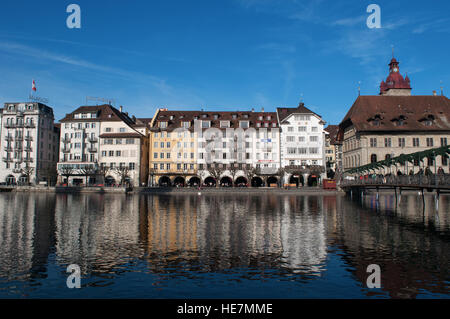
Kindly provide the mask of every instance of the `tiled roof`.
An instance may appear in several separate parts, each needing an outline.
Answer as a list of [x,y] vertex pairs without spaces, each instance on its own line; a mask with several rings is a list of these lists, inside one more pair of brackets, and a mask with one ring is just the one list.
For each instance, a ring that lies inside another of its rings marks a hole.
[[444,96],[359,96],[354,103],[343,120],[340,124],[340,129],[344,129],[353,124],[357,131],[407,131],[411,132],[430,131],[450,131],[450,100]]
[[[60,121],[61,123],[70,121],[77,122],[83,122],[90,121],[88,122],[97,121],[122,121],[129,125],[135,125],[134,121],[125,113],[121,112],[113,106],[105,104],[106,105],[88,106],[81,106],[74,111],[68,114],[62,119]],[[96,113],[96,118],[75,118],[74,115],[78,113]]]
[[292,114],[312,114],[317,116],[321,118],[322,117],[304,106],[304,103],[300,103],[297,107],[291,108],[285,107],[281,108],[277,108],[277,111],[280,122],[284,121],[284,120]]
[[[163,122],[167,122],[167,127],[163,130],[170,131],[182,127],[182,122],[190,122],[190,126],[189,130],[194,130],[194,119],[207,121],[211,121],[211,128],[220,128],[220,121],[230,121],[230,128],[239,128],[239,121],[249,121],[249,127],[257,128],[257,123],[261,123],[261,128],[264,128],[264,124],[268,123],[268,128],[278,128],[277,116],[275,112],[263,112],[241,111],[225,111],[178,111],[160,110],[157,115],[153,124],[153,129],[158,128],[158,123]],[[274,122],[276,126],[272,126]]]
[[337,134],[338,136],[339,126],[337,125],[328,125],[324,130],[329,133],[330,140],[330,144],[336,144]]

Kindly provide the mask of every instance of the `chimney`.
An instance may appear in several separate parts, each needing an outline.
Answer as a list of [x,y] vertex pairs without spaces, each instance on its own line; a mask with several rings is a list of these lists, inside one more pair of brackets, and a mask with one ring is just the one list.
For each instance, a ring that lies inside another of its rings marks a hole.
[[123,108],[124,107],[120,106],[120,112],[122,113]]
[[433,96],[437,96],[437,94],[436,90],[433,90]]
[[261,110],[261,112],[264,112],[264,107],[262,107]]
[[251,110],[253,113],[255,109],[253,108]]

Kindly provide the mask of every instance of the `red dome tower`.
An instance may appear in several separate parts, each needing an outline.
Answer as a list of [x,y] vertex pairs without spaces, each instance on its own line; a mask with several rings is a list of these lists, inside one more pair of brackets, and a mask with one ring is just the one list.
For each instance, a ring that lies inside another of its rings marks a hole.
[[389,74],[386,80],[381,82],[380,87],[380,95],[411,95],[411,90],[410,81],[408,77],[403,78],[399,71],[399,62],[393,57],[389,64]]

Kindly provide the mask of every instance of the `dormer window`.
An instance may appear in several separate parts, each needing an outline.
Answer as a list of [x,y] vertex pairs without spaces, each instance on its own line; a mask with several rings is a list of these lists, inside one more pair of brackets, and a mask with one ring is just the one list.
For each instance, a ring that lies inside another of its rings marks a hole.
[[377,114],[372,118],[369,118],[368,121],[369,123],[370,121],[371,125],[376,126],[380,126],[382,118],[381,119],[381,115]]
[[214,114],[213,117],[213,118],[217,120],[219,116],[218,114]]
[[267,120],[271,121],[269,120],[271,120],[271,116],[267,116]]
[[245,114],[242,116],[246,119],[248,119],[248,114]]
[[261,122],[263,120],[263,116],[259,116],[258,118]]
[[159,127],[162,128],[167,128],[167,122],[163,121],[161,122],[159,122]]
[[174,116],[172,114],[170,117],[170,120],[173,120],[174,118]]
[[419,120],[422,124],[426,126],[430,126],[433,125],[435,119],[433,115],[430,114],[423,118]]
[[208,117],[207,114],[202,114],[202,118],[207,118]]
[[232,114],[232,119],[236,119],[237,118],[237,114]]
[[210,121],[202,121],[202,128],[210,128],[211,124],[210,125]]
[[395,124],[394,125],[398,126],[402,126],[406,124],[406,117],[402,115],[401,115],[397,118],[395,118],[391,121]]

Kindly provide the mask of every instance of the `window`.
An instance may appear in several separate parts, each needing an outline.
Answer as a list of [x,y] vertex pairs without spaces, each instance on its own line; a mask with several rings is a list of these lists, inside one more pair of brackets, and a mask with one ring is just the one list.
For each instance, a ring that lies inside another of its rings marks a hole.
[[164,159],[164,153],[160,153],[160,158],[163,159]]
[[287,149],[287,153],[290,154],[296,154],[296,148],[290,148],[288,147]]
[[158,142],[154,142],[154,148],[158,148]]
[[441,138],[440,140],[441,146],[447,146],[447,138]]
[[299,154],[307,154],[307,148],[306,147],[302,147],[298,149]]
[[230,122],[228,121],[221,121],[220,123],[220,127],[223,128],[229,128],[230,126]]
[[398,138],[398,143],[399,147],[405,147],[405,138]]
[[248,128],[249,126],[249,122],[247,121],[240,121],[240,128]]
[[105,130],[105,132],[112,132],[112,128],[108,127],[106,127]]
[[154,153],[154,159],[157,159],[158,157],[158,153]]
[[377,155],[376,154],[372,154],[370,158],[371,158],[371,163],[376,163],[377,161]]
[[370,147],[377,147],[377,138],[370,138]]
[[312,127],[311,130],[313,132],[318,132],[318,127]]
[[118,145],[122,144],[122,139],[116,139],[116,144],[120,144]]
[[295,142],[295,136],[287,136],[286,139],[287,142]]
[[392,146],[391,139],[392,138],[386,138],[384,139],[385,141],[385,147],[391,147]]
[[166,159],[170,159],[170,154],[172,153],[166,153]]
[[187,129],[188,128],[190,127],[190,122],[188,121],[183,121],[182,123],[182,127]]
[[202,121],[202,128],[210,128],[210,121]]
[[163,121],[164,122],[159,122],[159,127],[162,128],[167,128],[167,122]]
[[164,148],[165,143],[164,142],[160,142],[160,148]]
[[120,127],[119,132],[123,133],[126,132],[126,128],[121,128]]
[[114,156],[114,151],[109,151],[109,156],[112,157]]
[[135,163],[129,163],[129,170],[135,170]]
[[298,139],[299,142],[305,142],[305,137],[304,136],[300,136]]
[[156,171],[158,168],[158,164],[155,163],[153,166],[153,167]]
[[320,149],[316,148],[309,148],[309,153],[312,154],[317,154],[320,152],[318,150]]
[[162,162],[160,165],[160,170],[164,170],[164,165]]
[[442,165],[445,166],[449,165],[448,164],[448,157],[446,156],[441,156]]
[[426,138],[427,147],[433,147],[434,142],[433,144],[433,138]]
[[122,156],[121,151],[116,151],[116,156],[118,157]]
[[293,132],[294,130],[294,128],[292,127],[288,127],[288,132]]
[[167,148],[170,148],[170,142],[167,142],[166,145]]
[[305,126],[300,126],[299,128],[298,126],[298,131],[301,132],[306,132],[307,131],[307,127]]
[[310,136],[310,141],[313,142],[318,142],[318,136]]
[[413,138],[413,147],[420,147],[419,138]]

